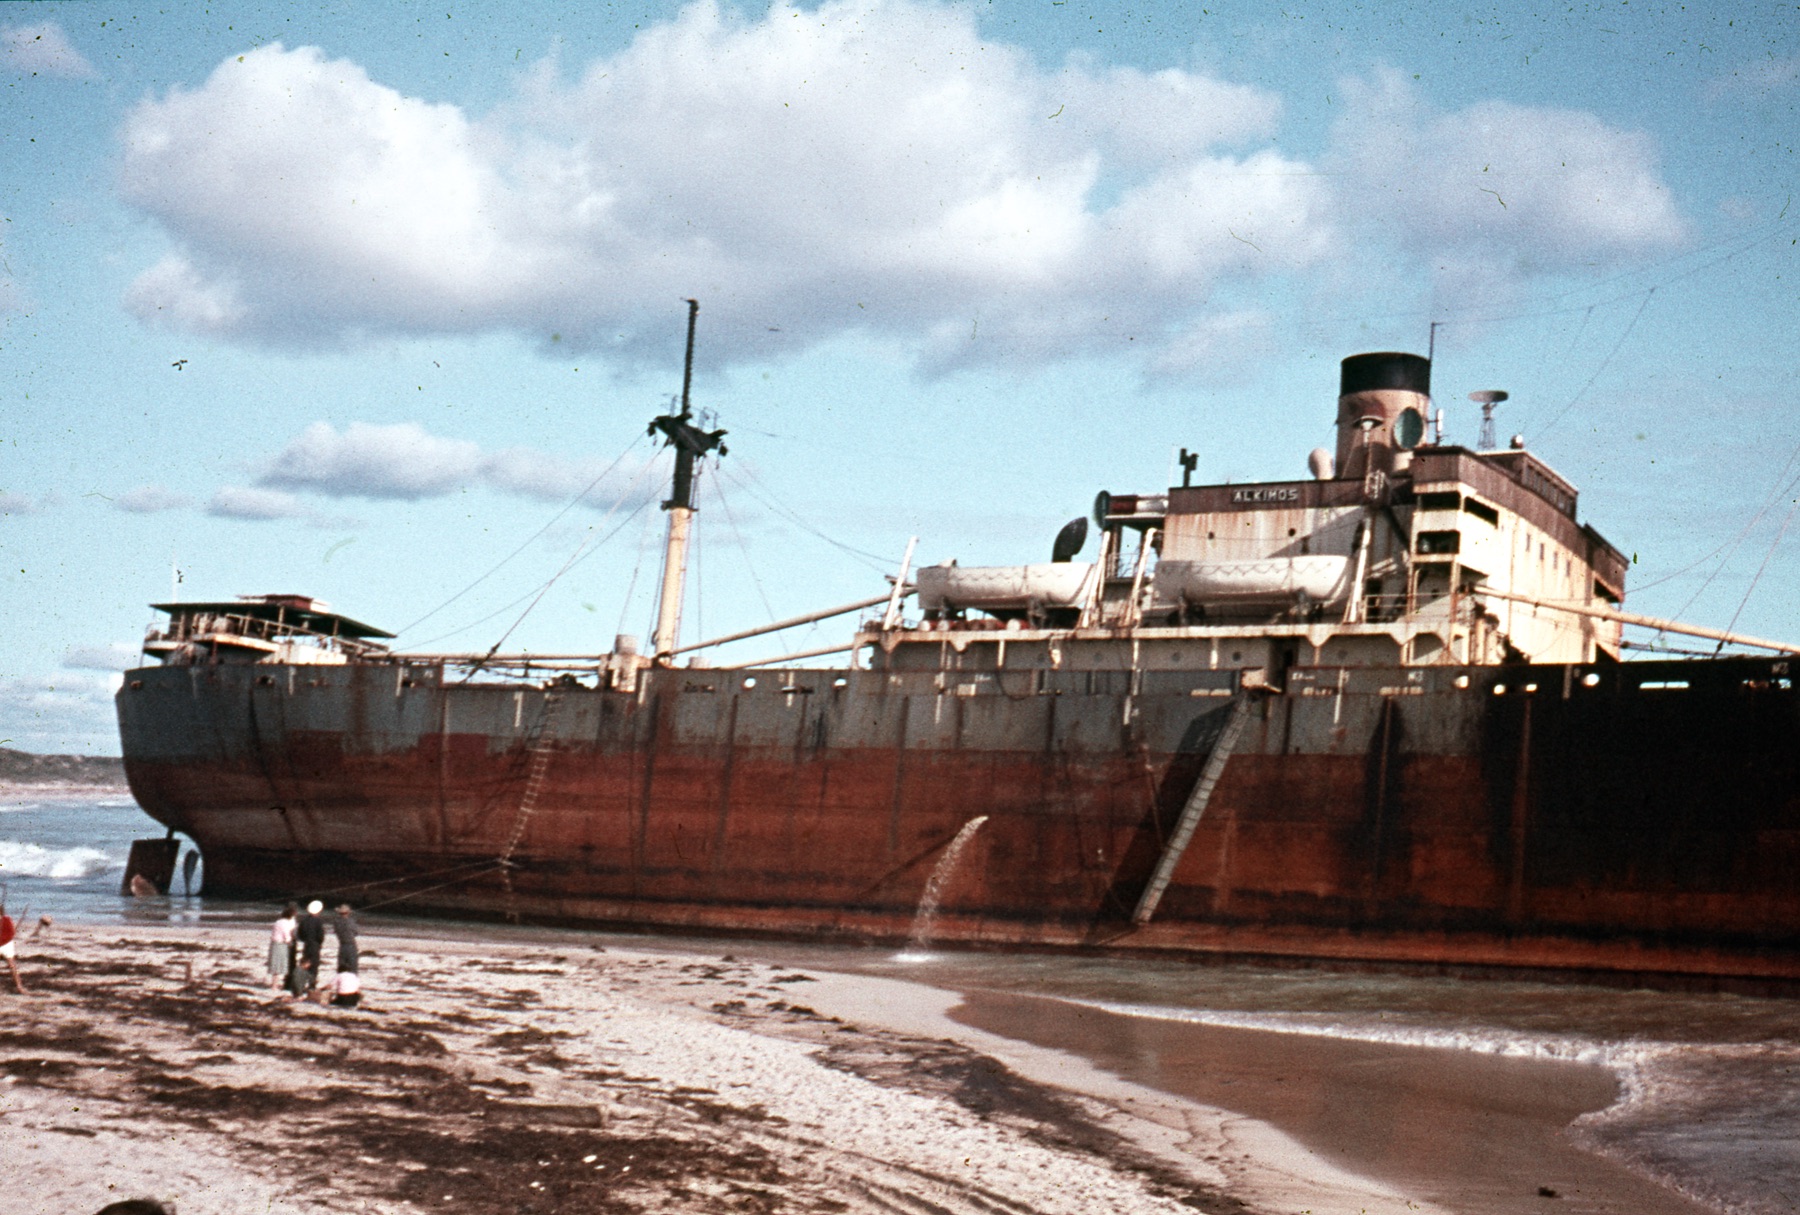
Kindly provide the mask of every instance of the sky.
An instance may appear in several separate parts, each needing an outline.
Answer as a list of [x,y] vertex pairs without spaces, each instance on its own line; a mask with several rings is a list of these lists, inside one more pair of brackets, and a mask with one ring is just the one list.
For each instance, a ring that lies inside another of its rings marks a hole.
[[[411,651],[587,653],[651,631],[669,462],[644,431],[680,392],[687,298],[700,300],[692,398],[729,450],[703,469],[683,640],[698,640],[882,593],[913,536],[919,563],[1046,561],[1057,530],[1101,492],[1154,492],[1170,484],[1176,449],[1197,451],[1199,482],[1295,479],[1332,436],[1339,359],[1371,349],[1429,353],[1448,442],[1475,442],[1474,390],[1508,390],[1497,420],[1581,489],[1581,515],[1631,558],[1628,609],[1800,641],[1800,483],[1800,4],[1342,4],[837,1],[819,4],[118,4],[95,2],[0,5],[0,746],[116,755],[111,696],[161,602],[292,591],[394,632]],[[758,659],[848,640],[851,617],[719,649],[715,661]]]

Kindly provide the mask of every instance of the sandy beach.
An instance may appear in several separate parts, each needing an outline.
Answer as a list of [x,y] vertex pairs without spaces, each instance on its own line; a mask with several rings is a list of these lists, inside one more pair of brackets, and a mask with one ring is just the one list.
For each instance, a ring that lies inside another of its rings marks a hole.
[[[9,1163],[7,1209],[46,1215],[91,1212],[120,1197],[156,1197],[188,1215],[258,1212],[971,1212],[1409,1212],[1462,1210],[1466,1187],[1417,1184],[1433,1171],[1397,1169],[1375,1182],[1344,1168],[1345,1155],[1279,1128],[1282,1085],[1252,1058],[1211,1082],[1260,1085],[1267,1120],[1206,1105],[1202,1094],[1161,1091],[1067,1053],[1069,1024],[1038,1016],[1030,1044],[973,1024],[1029,1011],[978,1003],[951,1019],[961,996],[894,980],[785,969],[731,956],[364,935],[366,1006],[352,1010],[286,1002],[262,986],[263,934],[254,928],[56,928],[22,942],[21,967],[31,994],[0,997],[0,1147]],[[1587,1074],[1573,1088],[1512,1072],[1505,1119],[1483,1123],[1517,1159],[1556,1147],[1558,1122],[1608,1098],[1600,1078]],[[1633,1209],[1570,1192],[1556,1211]],[[1528,1190],[1508,1209],[1530,1210],[1553,1201]]]

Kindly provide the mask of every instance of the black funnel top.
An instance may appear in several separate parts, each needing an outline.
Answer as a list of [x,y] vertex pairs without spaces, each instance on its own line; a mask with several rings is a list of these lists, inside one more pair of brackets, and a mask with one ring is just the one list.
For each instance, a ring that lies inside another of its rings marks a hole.
[[1340,396],[1375,390],[1405,390],[1429,396],[1430,392],[1430,361],[1422,357],[1408,353],[1383,352],[1353,355],[1342,360]]

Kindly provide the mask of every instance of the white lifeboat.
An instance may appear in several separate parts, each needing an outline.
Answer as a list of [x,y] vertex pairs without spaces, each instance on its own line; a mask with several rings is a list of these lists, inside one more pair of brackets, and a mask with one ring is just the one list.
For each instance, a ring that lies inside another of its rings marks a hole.
[[1341,605],[1349,599],[1351,575],[1350,558],[1342,555],[1306,555],[1245,560],[1160,561],[1153,573],[1154,603],[1171,609],[1179,605],[1279,608],[1305,601],[1319,605]]
[[1010,566],[960,567],[953,563],[919,568],[916,573],[917,602],[927,612],[974,610],[996,613],[1010,613],[1081,607],[1094,569],[1093,563],[1058,562]]

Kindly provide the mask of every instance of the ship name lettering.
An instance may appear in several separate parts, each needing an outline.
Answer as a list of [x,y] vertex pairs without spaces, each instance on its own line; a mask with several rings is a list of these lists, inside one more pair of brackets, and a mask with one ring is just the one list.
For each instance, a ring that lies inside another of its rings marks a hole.
[[1284,487],[1242,488],[1233,490],[1231,500],[1235,503],[1297,503],[1300,499],[1300,489],[1294,485]]

